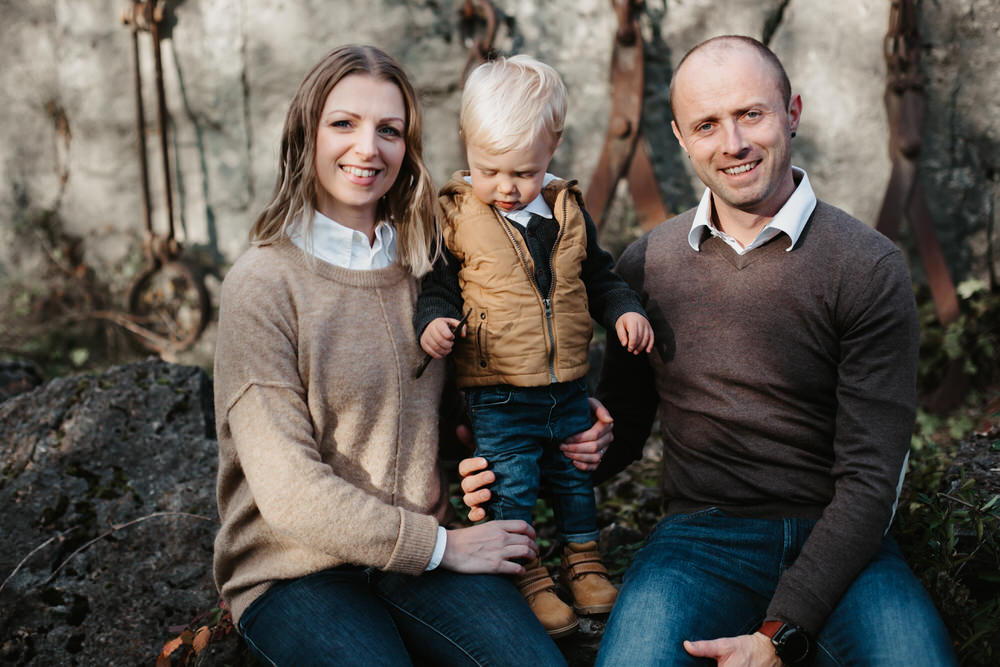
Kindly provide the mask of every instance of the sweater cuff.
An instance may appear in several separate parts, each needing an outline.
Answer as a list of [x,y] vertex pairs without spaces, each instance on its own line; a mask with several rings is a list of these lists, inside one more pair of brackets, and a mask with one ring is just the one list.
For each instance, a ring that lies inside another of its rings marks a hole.
[[400,509],[400,526],[395,548],[386,565],[385,570],[414,575],[419,574],[424,571],[431,559],[436,541],[438,522],[434,516],[416,513]]

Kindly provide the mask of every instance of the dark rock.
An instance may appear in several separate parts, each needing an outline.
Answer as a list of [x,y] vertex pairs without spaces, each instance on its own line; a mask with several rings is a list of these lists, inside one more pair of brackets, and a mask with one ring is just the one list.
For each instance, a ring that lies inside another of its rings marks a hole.
[[33,389],[42,383],[42,376],[38,368],[29,362],[16,360],[2,360],[0,364],[0,404],[14,396]]
[[[4,543],[0,553],[0,662],[24,665],[152,665],[165,642],[178,634],[172,626],[184,626],[218,602],[211,571],[213,540],[217,527],[214,481],[217,459],[210,379],[199,369],[151,360],[112,368],[102,374],[59,378],[0,404],[0,505]],[[231,650],[216,649],[217,654],[232,654]]]

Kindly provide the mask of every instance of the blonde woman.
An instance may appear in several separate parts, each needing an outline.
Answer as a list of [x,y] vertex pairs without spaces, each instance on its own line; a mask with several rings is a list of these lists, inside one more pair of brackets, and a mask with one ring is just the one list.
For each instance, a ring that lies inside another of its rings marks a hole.
[[326,55],[305,78],[292,101],[283,130],[277,182],[272,200],[250,230],[251,247],[235,264],[223,283],[215,373],[215,395],[220,455],[217,495],[222,525],[215,544],[215,576],[221,592],[250,648],[267,664],[409,664],[412,660],[442,664],[560,664],[564,661],[508,578],[492,575],[524,572],[518,562],[538,556],[533,531],[525,521],[495,521],[455,531],[440,526],[448,501],[437,470],[437,412],[443,377],[442,365],[434,364],[418,379],[413,376],[422,355],[410,329],[418,277],[429,272],[440,236],[433,218],[432,189],[422,160],[421,121],[414,90],[398,64],[374,46],[343,46]]

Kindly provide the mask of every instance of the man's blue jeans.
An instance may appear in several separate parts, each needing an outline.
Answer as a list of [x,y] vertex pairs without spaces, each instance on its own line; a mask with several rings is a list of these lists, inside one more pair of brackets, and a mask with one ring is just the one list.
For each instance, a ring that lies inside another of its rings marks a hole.
[[[659,665],[715,665],[714,660],[696,659],[686,654],[681,641],[719,638],[754,633],[763,619],[781,573],[795,558],[816,522],[796,519],[775,520],[736,518],[713,509],[689,514],[668,516],[657,525],[629,568],[603,637],[597,664],[638,666]],[[857,665],[913,667],[947,667],[956,663],[949,636],[927,593],[904,561],[893,539],[886,537],[878,554],[848,589],[819,634],[813,665]]]
[[343,569],[337,568],[276,584],[251,604],[239,620],[239,630],[262,664],[300,667],[316,665],[360,666],[451,665],[565,665],[565,660],[509,579],[490,575],[465,575],[439,569],[415,577],[369,569]]
[[538,496],[540,480],[544,480],[552,498],[557,530],[565,541],[580,543],[598,539],[596,508],[591,473],[577,469],[559,449],[559,443],[570,436],[590,428],[592,422],[585,379],[536,387],[516,387],[504,385],[466,389],[466,398],[477,445],[475,455],[486,458],[497,479],[491,487],[491,500],[484,508],[493,519],[520,519],[532,524],[532,513]]

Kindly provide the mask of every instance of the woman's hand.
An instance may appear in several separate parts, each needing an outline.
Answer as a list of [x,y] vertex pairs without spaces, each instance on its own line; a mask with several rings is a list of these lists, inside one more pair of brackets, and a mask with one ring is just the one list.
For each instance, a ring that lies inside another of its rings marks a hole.
[[519,520],[497,520],[471,527],[448,531],[445,551],[440,565],[447,569],[464,573],[520,574],[524,572],[524,567],[512,559],[530,560],[538,556],[538,549],[535,539],[535,531],[527,522]]
[[[565,457],[570,459],[578,469],[586,471],[596,470],[608,447],[613,440],[613,420],[610,413],[602,403],[594,398],[588,398],[595,421],[590,429],[572,436],[559,446]],[[467,489],[463,479],[463,488],[468,496],[470,489]]]

